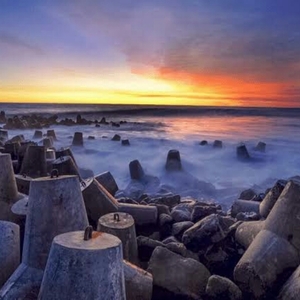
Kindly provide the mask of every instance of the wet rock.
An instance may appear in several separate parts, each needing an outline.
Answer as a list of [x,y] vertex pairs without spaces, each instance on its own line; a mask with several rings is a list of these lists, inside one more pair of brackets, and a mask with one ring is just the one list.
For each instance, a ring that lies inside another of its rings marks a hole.
[[161,242],[164,244],[175,243],[179,243],[179,242],[174,236],[170,236],[166,238]]
[[175,299],[180,296],[187,297],[182,299],[200,299],[205,292],[206,285],[210,276],[210,273],[203,264],[193,259],[183,257],[170,251],[163,247],[157,247],[152,254],[147,271],[151,273],[153,277],[154,290],[153,293],[153,299]]
[[95,136],[88,136],[88,140],[95,140]]
[[180,209],[176,207],[176,209],[174,209],[171,211],[171,215],[174,221],[177,222],[191,221],[191,214],[189,210],[185,209]]
[[195,252],[199,251],[203,248],[207,247],[215,243],[218,243],[226,238],[229,231],[229,227],[234,224],[234,220],[224,217],[222,217],[216,214],[212,214],[199,221],[187,230],[185,232],[183,235],[182,240],[186,247],[191,250]]
[[256,196],[256,192],[252,189],[248,189],[243,191],[242,191],[239,197],[239,199],[246,200],[251,200]]
[[137,238],[138,252],[139,260],[148,262],[153,252],[156,247],[160,246],[164,247],[164,245],[162,242],[154,240],[150,238],[143,236],[138,236]]
[[182,222],[174,223],[172,227],[172,235],[179,239],[180,241],[182,238],[182,236],[185,231],[194,225],[194,223],[190,221],[186,221]]
[[150,203],[161,204],[168,206],[169,208],[173,208],[175,206],[180,203],[180,195],[171,195],[169,196],[162,197],[156,198],[154,198],[150,200]]
[[217,207],[215,206],[202,206],[198,205],[193,208],[193,209],[191,217],[192,218],[192,222],[197,222],[205,217],[210,215],[212,214],[216,214],[217,212]]
[[171,235],[172,233],[172,226],[173,220],[171,216],[167,214],[163,214],[159,215],[159,217],[160,235],[162,239]]
[[214,300],[212,299],[220,300],[218,299],[227,300],[242,300],[242,293],[240,289],[239,289],[237,285],[227,278],[216,275],[212,275],[208,280],[208,282],[206,288],[206,293],[209,298],[209,299]]

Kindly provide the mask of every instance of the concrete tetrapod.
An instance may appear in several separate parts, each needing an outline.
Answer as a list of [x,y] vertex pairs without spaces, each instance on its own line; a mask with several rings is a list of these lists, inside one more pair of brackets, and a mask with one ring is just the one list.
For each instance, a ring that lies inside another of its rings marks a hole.
[[123,257],[131,263],[138,264],[138,255],[136,235],[134,220],[132,216],[126,213],[118,212],[120,213],[113,213],[107,214],[101,217],[98,222],[98,226],[97,230],[103,232],[117,236],[121,240],[122,244],[123,253]]
[[113,197],[115,194],[118,190],[119,189],[115,180],[111,173],[107,171],[107,172],[102,173],[94,177]]
[[102,300],[126,300],[121,241],[116,237],[109,234],[97,232],[92,232],[90,225],[86,231],[80,231],[70,232],[59,235],[54,238],[38,298],[40,300],[65,300],[74,299],[81,300],[85,299]]
[[245,222],[238,226],[237,229],[235,233],[235,240],[240,244],[246,249],[247,249],[261,230],[262,230],[264,225],[264,221],[248,221],[250,222]]
[[297,300],[299,299],[300,291],[300,267],[298,267],[291,276],[286,282],[283,286],[277,298],[275,299],[280,300]]
[[17,299],[26,293],[37,292],[42,279],[43,271],[45,267],[53,238],[59,234],[76,230],[84,230],[88,224],[88,222],[81,191],[80,185],[77,176],[67,176],[53,177],[45,177],[33,180],[31,183],[29,198],[23,250],[22,257],[22,263],[9,279],[0,291],[0,299],[3,300]]
[[11,222],[4,221],[0,221],[0,246],[1,244],[0,251],[0,289],[6,281],[17,268],[20,262],[20,243],[19,226]]
[[274,299],[274,293],[276,296],[276,287],[278,283],[285,279],[286,275],[298,266],[300,262],[298,251],[289,242],[270,231],[266,230],[261,230],[236,266],[234,272],[234,279],[243,292],[249,293],[255,299]]
[[254,212],[258,214],[259,214],[259,209],[260,203],[255,201],[248,200],[244,200],[238,199],[239,200],[235,200],[232,206],[231,211],[231,216],[235,217],[239,212]]
[[11,158],[9,154],[0,154],[0,187],[1,185],[0,194],[0,220],[12,221],[18,223],[19,220],[18,217],[11,212],[11,208],[13,204],[22,199],[27,199],[27,196],[18,192],[12,164]]
[[125,280],[126,298],[128,300],[152,300],[153,283],[153,279],[151,274],[144,270],[139,268],[136,266],[124,260],[124,276]]

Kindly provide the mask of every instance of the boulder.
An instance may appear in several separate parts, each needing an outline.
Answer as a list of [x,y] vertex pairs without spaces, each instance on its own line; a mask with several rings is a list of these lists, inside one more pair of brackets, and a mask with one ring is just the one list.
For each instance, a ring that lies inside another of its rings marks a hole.
[[173,224],[172,229],[172,235],[181,240],[183,233],[187,230],[194,225],[194,223],[190,221],[185,221],[183,222],[178,222]]
[[206,217],[212,214],[216,214],[217,212],[217,207],[212,205],[203,206],[199,205],[198,205],[193,208],[193,209],[191,217],[192,218],[192,222],[197,222],[205,217]]
[[206,140],[203,140],[198,144],[202,146],[208,145],[208,142]]
[[155,240],[149,238],[144,236],[139,236],[137,237],[138,253],[139,259],[142,261],[149,261],[150,258],[153,252],[156,247],[160,246],[164,247],[165,246],[162,242]]
[[227,300],[242,300],[242,293],[240,289],[239,289],[237,285],[227,278],[220,276],[216,275],[212,275],[208,280],[208,283],[206,287],[206,293],[209,298],[209,299],[214,300],[212,299],[220,300],[218,299]]
[[242,191],[239,197],[239,199],[244,200],[252,200],[255,196],[256,198],[256,192],[252,189],[249,189]]
[[[176,299],[179,297],[187,297],[181,299],[201,299],[201,296],[204,295],[206,286],[210,273],[203,264],[193,259],[183,257],[170,251],[163,247],[157,247],[152,254],[147,271],[151,273],[153,277],[154,290],[153,299]],[[163,292],[165,296],[162,296]]]
[[174,209],[171,211],[171,215],[174,221],[177,222],[191,221],[191,214],[189,210],[185,209]]

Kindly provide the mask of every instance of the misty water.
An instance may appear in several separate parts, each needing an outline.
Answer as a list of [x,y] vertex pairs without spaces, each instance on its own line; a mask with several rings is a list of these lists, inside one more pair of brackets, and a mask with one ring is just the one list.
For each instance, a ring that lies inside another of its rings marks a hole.
[[[146,174],[157,176],[160,180],[160,185],[168,187],[174,192],[179,193],[183,196],[189,196],[199,199],[216,200],[227,208],[243,189],[254,187],[258,192],[262,192],[269,187],[278,179],[285,179],[299,174],[300,158],[299,154],[300,146],[300,120],[292,110],[290,117],[287,113],[282,116],[254,114],[241,113],[203,114],[180,114],[180,110],[175,114],[153,115],[149,114],[143,115],[138,110],[134,110],[130,113],[105,115],[107,121],[116,121],[125,120],[129,122],[116,128],[109,125],[102,125],[98,128],[94,125],[76,126],[69,127],[56,125],[51,127],[55,129],[58,140],[55,144],[56,148],[71,145],[74,132],[82,130],[84,137],[84,148],[72,147],[77,162],[80,167],[90,169],[96,174],[108,171],[112,173],[120,189],[125,189],[130,182],[129,165],[130,161],[138,159],[143,167]],[[170,149],[176,149],[180,151],[184,173],[179,176],[171,176],[165,170],[165,165],[167,154]],[[251,157],[250,161],[243,162],[236,159],[236,146],[241,142],[245,143]],[[88,108],[72,112],[74,118],[79,111],[82,116],[92,120],[96,119],[100,120],[104,111],[91,113]],[[197,180],[213,184],[218,192],[211,195],[198,189]],[[35,129],[26,130],[9,130],[10,137],[22,133],[26,139],[31,139]],[[111,141],[112,136],[117,133],[130,141],[130,146],[122,146],[120,142]],[[267,144],[266,153],[257,152],[253,149],[260,140]],[[1,106],[9,113],[14,114],[24,112],[24,108]],[[223,140],[223,149],[216,149],[211,146],[215,139]],[[50,113],[61,113],[58,117],[63,118],[70,108],[65,106],[66,110],[51,110]],[[208,140],[208,146],[202,146],[198,144],[202,140]],[[96,140],[89,140],[87,136],[94,136]],[[45,108],[42,113],[50,112]],[[31,113],[32,108],[26,112]],[[37,106],[35,113],[39,111]]]

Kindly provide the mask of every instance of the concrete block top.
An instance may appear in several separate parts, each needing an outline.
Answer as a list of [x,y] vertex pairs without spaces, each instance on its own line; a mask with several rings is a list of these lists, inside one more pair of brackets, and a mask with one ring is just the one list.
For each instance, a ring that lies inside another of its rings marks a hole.
[[109,228],[116,229],[125,229],[134,226],[134,221],[133,217],[130,214],[126,213],[121,212],[117,213],[110,213],[103,216],[98,220],[99,225],[102,225]]

